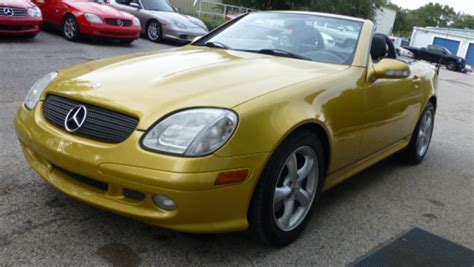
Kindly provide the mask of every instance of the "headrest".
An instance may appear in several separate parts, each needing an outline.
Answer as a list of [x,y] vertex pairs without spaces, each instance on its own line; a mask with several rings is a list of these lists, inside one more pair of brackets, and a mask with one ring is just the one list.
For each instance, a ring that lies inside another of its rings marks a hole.
[[383,35],[375,34],[374,35],[372,40],[371,51],[372,60],[377,61],[382,58],[387,54],[387,45],[385,39]]

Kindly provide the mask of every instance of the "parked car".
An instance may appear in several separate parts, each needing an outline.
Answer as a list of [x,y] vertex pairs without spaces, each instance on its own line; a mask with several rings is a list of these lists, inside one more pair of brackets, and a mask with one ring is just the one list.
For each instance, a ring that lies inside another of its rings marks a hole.
[[473,71],[471,66],[470,65],[466,65],[465,70],[464,72],[467,73],[472,73],[472,71]]
[[408,47],[410,46],[404,47],[404,48],[410,51],[414,54],[414,58],[418,60],[425,60],[434,63],[439,63],[446,66],[446,68],[450,70],[455,71],[463,72],[466,65],[465,59],[452,54],[447,48],[441,46],[433,45],[429,45],[425,48]]
[[390,40],[391,40],[395,47],[395,49],[398,49],[405,46],[409,46],[409,40],[405,38],[393,36],[389,36]]
[[105,2],[88,0],[33,0],[38,6],[42,10],[45,24],[61,30],[65,38],[70,41],[77,41],[84,37],[89,37],[120,41],[123,43],[130,43],[140,37],[141,27],[139,20],[132,15],[114,8]]
[[[294,241],[308,224],[322,191],[333,187],[358,172],[395,153],[403,160],[411,164],[419,164],[427,153],[432,136],[437,100],[437,74],[434,67],[419,61],[410,65],[395,59],[395,51],[386,35],[373,35],[373,23],[369,20],[319,13],[287,12],[256,12],[240,17],[185,47],[159,52],[124,56],[76,66],[48,74],[34,84],[17,114],[14,125],[26,158],[34,169],[49,183],[72,197],[98,207],[139,219],[154,225],[186,232],[209,233],[250,230],[255,238],[267,244],[282,246]],[[351,48],[326,47],[318,30],[310,25],[328,19],[343,27],[351,27],[360,35],[357,45]]]
[[130,13],[139,18],[142,26],[142,33],[146,35],[149,40],[156,42],[165,39],[190,43],[194,38],[208,34],[208,30],[205,24],[197,18],[179,13],[177,9],[166,0],[111,0],[111,4],[115,7],[123,11]]
[[330,35],[335,40],[337,45],[343,47],[349,47],[354,46],[357,42],[358,35],[358,31],[352,27],[348,26],[341,25],[336,23],[335,24],[333,20],[329,19],[326,21],[322,20],[317,22],[314,26],[321,32]]
[[414,58],[414,54],[410,51],[409,50],[402,47],[399,47],[397,53],[400,56],[412,58]]
[[0,3],[0,35],[19,36],[24,36],[28,38],[33,38],[39,33],[42,22],[42,14],[40,10],[36,5],[31,2],[22,0],[2,0]]

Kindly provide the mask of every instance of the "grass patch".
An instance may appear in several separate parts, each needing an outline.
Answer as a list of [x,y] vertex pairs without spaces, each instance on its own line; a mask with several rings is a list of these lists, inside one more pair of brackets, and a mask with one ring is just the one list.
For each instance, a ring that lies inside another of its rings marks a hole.
[[206,25],[210,31],[218,27],[227,22],[229,21],[221,17],[207,16],[201,16],[200,18]]

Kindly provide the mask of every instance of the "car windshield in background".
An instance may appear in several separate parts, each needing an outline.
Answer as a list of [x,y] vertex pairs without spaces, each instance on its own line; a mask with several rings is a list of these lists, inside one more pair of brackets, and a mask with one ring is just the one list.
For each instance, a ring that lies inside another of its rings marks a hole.
[[142,3],[144,7],[144,9],[149,10],[158,11],[171,12],[175,12],[174,8],[173,8],[167,0],[142,0]]
[[283,13],[268,13],[262,12],[247,15],[221,31],[204,38],[196,43],[196,45],[274,55],[328,63],[350,65],[353,60],[362,26],[362,22],[314,15]]

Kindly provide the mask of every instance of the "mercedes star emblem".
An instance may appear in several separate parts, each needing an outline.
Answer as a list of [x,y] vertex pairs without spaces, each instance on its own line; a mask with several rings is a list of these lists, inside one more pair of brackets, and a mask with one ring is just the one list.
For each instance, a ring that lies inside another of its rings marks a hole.
[[64,123],[64,125],[65,129],[69,132],[75,132],[81,128],[85,121],[87,116],[87,109],[86,107],[82,105],[78,105],[71,109],[66,116]]
[[123,21],[121,19],[117,19],[116,23],[117,23],[118,26],[123,26]]
[[6,7],[4,8],[3,9],[3,14],[6,16],[13,16],[14,14],[14,13],[13,9]]

